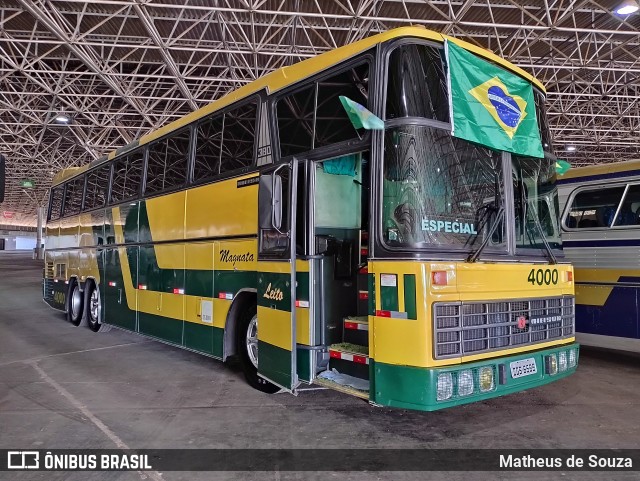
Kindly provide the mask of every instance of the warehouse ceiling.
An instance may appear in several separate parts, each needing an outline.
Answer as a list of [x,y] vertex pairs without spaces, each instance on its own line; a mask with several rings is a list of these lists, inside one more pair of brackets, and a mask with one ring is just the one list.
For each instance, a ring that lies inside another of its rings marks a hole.
[[[549,113],[557,154],[577,165],[639,159],[640,85],[640,14],[619,17],[612,10],[622,1],[596,0],[438,0],[135,0],[0,0],[0,150],[8,159],[7,197],[0,210],[29,214],[45,202],[52,174],[64,167],[86,163],[273,70],[395,26],[420,25],[467,40],[497,53],[534,74],[547,85]],[[22,188],[24,179],[34,180],[35,188]],[[55,121],[61,114],[71,119],[67,125]]]

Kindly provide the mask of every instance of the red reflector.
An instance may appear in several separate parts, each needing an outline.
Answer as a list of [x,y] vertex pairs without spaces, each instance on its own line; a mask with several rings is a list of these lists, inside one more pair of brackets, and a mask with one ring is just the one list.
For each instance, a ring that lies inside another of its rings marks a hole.
[[347,322],[344,323],[344,328],[347,329],[358,329],[358,327],[357,323]]
[[368,248],[361,248],[361,255],[366,256],[368,255]]
[[432,284],[435,285],[447,285],[447,272],[445,271],[433,271],[432,274]]
[[359,298],[360,300],[364,300],[368,299],[368,291],[360,291],[359,294]]
[[366,266],[362,267],[359,271],[359,274],[368,274],[368,266]]
[[224,299],[226,298],[226,294],[222,292],[220,293],[219,294],[219,299]]
[[173,294],[184,294],[184,289],[176,288],[173,289]]
[[354,355],[353,358],[353,362],[364,364],[368,363],[367,362],[367,358],[362,356]]
[[376,310],[376,316],[381,317],[386,317],[390,318],[391,316],[391,312],[387,310]]
[[334,351],[330,350],[330,356],[331,358],[335,358],[340,359],[341,357],[341,355],[339,351]]
[[569,271],[567,273],[567,281],[571,282],[572,280],[573,282],[573,272]]

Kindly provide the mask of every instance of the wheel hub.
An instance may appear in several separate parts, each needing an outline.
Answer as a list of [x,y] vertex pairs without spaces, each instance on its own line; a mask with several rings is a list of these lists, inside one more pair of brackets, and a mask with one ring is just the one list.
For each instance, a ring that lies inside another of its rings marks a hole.
[[75,284],[71,296],[71,313],[74,320],[78,318],[80,314],[81,308],[81,295],[80,290],[77,284]]
[[257,314],[253,316],[253,317],[249,323],[246,334],[246,343],[247,353],[250,360],[255,368],[258,368],[258,348],[257,327],[258,329],[257,320]]
[[97,286],[93,291],[90,298],[90,311],[91,319],[93,323],[98,323],[100,318],[100,295]]

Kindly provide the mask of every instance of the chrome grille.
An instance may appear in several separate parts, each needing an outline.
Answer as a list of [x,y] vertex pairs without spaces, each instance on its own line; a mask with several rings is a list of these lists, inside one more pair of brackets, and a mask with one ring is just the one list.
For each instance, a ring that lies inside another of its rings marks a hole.
[[[435,358],[454,357],[532,344],[574,336],[575,318],[575,298],[571,296],[548,298],[504,301],[437,303],[433,304],[435,339]],[[519,319],[524,317],[526,321],[524,327],[518,327]]]

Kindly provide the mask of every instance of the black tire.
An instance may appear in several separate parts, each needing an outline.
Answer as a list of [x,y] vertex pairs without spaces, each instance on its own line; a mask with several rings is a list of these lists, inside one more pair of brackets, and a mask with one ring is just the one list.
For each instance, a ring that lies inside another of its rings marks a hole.
[[85,292],[86,290],[85,307],[85,317],[87,320],[87,326],[94,332],[107,332],[111,330],[111,326],[103,323],[100,314],[101,310],[99,285],[98,287],[93,280],[89,280],[86,285]]
[[79,326],[83,324],[84,318],[84,296],[76,279],[74,278],[69,281],[69,284],[67,298],[67,318],[70,323],[75,326]]
[[257,310],[256,305],[251,305],[243,309],[239,316],[236,333],[236,348],[245,377],[250,386],[262,392],[272,394],[278,392],[281,388],[258,376],[257,370],[249,356],[247,345],[247,332],[252,319],[256,316]]

